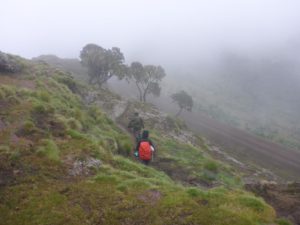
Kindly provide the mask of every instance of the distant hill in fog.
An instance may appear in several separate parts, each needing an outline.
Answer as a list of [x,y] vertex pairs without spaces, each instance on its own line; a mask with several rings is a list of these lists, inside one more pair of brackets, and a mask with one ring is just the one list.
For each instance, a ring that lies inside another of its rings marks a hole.
[[286,54],[281,53],[257,57],[230,53],[225,54],[209,69],[206,68],[204,75],[200,65],[188,78],[179,74],[172,77],[168,77],[167,91],[170,92],[184,88],[188,90],[194,96],[196,104],[195,110],[204,112],[211,117],[218,120],[252,132],[260,136],[294,148],[300,148],[300,122],[299,118],[300,102],[300,67],[298,54],[294,53]]
[[53,66],[61,69],[67,72],[71,72],[75,78],[81,79],[85,79],[85,74],[86,76],[87,72],[86,68],[82,67],[79,60],[75,58],[59,58],[58,56],[54,55],[42,55],[32,59],[32,60],[37,61],[43,61]]

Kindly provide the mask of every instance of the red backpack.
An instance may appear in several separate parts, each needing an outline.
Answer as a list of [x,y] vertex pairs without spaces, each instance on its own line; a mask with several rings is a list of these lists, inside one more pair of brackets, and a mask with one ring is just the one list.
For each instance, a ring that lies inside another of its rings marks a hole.
[[142,141],[141,143],[140,141],[139,150],[139,158],[142,160],[151,160],[152,156],[152,152],[150,143],[147,141]]

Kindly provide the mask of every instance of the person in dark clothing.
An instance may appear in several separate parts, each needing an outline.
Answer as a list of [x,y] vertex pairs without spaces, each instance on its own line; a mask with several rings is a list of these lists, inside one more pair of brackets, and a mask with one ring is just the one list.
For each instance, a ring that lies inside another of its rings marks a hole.
[[130,121],[128,125],[128,127],[133,134],[136,140],[136,143],[138,143],[138,142],[141,137],[141,130],[144,129],[144,122],[142,118],[140,116],[139,118],[139,113],[137,112],[135,112],[133,117]]
[[153,142],[149,139],[149,132],[148,130],[144,130],[141,138],[138,142],[135,150],[135,155],[137,155],[136,153],[138,153],[138,155],[141,161],[143,163],[146,165],[148,165],[152,158],[155,150]]

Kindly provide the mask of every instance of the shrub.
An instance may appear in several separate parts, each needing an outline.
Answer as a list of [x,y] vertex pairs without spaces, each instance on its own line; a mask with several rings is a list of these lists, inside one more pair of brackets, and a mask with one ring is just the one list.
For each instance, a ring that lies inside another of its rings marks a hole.
[[76,82],[72,76],[68,75],[61,71],[56,71],[56,75],[57,74],[54,78],[56,81],[65,85],[74,93],[79,94],[81,94],[81,91],[82,87]]

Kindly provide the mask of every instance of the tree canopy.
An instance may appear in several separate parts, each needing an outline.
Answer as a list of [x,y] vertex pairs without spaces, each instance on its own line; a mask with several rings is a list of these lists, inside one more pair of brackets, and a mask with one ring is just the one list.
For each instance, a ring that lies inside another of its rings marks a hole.
[[146,98],[148,94],[151,94],[155,96],[159,96],[160,94],[161,88],[159,84],[159,83],[166,75],[164,70],[161,66],[147,65],[143,66],[140,62],[133,62],[130,67],[128,71],[128,73],[129,79],[134,81],[136,85],[139,92],[139,97],[140,101],[145,102],[146,102]]
[[97,84],[100,86],[108,80],[113,76],[116,76],[121,79],[125,76],[127,69],[126,65],[123,64],[124,60],[124,56],[118,47],[114,47],[111,49],[105,49],[95,44],[88,44],[80,51],[80,56],[82,65],[88,69],[89,81],[90,84]]
[[180,108],[176,116],[179,116],[183,109],[188,110],[186,111],[191,111],[193,107],[193,100],[191,96],[183,90],[182,91],[172,94],[171,97],[173,100],[173,102],[177,103],[177,104],[179,107]]

